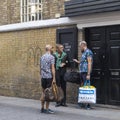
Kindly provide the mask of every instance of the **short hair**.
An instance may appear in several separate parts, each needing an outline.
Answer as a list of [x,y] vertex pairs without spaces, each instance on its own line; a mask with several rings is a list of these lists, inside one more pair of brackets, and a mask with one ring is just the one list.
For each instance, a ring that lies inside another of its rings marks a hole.
[[47,52],[48,51],[52,48],[52,46],[48,44],[48,46],[47,44],[45,48]]
[[56,48],[60,48],[59,47],[64,45],[60,44],[56,44]]
[[82,44],[86,46],[87,46],[87,43],[85,41],[81,41],[79,44],[81,47]]
[[60,44],[56,44],[56,48],[59,48]]

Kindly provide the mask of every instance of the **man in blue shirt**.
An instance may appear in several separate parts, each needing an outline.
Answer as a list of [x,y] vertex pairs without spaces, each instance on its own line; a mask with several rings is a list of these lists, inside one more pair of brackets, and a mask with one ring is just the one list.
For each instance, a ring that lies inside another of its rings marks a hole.
[[[85,85],[87,85],[85,84],[89,82],[90,85],[90,76],[92,71],[93,58],[93,54],[91,50],[87,48],[87,43],[85,41],[81,41],[83,42],[80,42],[80,48],[82,53],[81,60],[79,61],[75,59],[73,59],[76,63],[80,64],[79,68],[80,66],[81,80],[81,86]],[[90,108],[90,105],[88,104],[87,103],[86,108]]]

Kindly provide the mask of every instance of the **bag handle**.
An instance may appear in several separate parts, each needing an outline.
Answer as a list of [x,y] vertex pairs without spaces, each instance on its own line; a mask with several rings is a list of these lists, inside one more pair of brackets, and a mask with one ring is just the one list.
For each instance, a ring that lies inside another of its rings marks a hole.
[[55,84],[52,80],[52,88],[54,92],[55,99],[59,98],[58,97],[57,95],[58,91],[56,83]]
[[89,86],[90,88],[90,80],[85,80],[83,87],[84,86]]

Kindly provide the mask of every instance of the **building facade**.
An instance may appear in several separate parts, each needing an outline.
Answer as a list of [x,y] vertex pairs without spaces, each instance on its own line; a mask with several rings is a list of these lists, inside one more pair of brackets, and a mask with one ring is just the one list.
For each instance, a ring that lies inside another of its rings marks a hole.
[[[12,96],[28,98],[39,99],[41,94],[40,69],[39,65],[40,65],[39,59],[45,52],[45,48],[44,48],[46,44],[50,44],[54,46],[56,45],[56,33],[57,29],[64,29],[69,28],[77,26],[73,24],[72,25],[64,23],[64,18],[62,18],[62,21],[57,18],[64,16],[64,0],[41,0],[43,1],[35,0],[5,0],[1,2],[0,21],[0,55],[0,95]],[[40,10],[39,13],[42,17],[38,19],[36,19],[35,5],[36,6],[37,6],[42,3],[42,7],[40,6],[39,7]],[[67,87],[68,92],[72,93],[77,95],[77,89],[71,90],[71,88],[76,88],[68,84],[68,89]],[[75,97],[71,97],[71,94],[68,94],[68,100],[72,102],[77,101]],[[30,9],[32,11],[26,12],[25,14],[25,11]],[[30,18],[30,19],[26,17],[29,17],[28,14],[29,12]],[[32,3],[29,5],[30,1]],[[24,10],[20,10],[23,9],[24,7]],[[41,13],[42,10],[42,15]]]
[[0,25],[2,25],[18,23],[32,21],[40,20],[51,19],[61,16],[64,16],[64,0],[4,0],[0,2],[0,9],[1,7],[0,16]]
[[[47,44],[51,44],[55,47],[56,42],[64,45],[65,49],[68,54],[70,62],[71,67],[75,66],[72,60],[74,58],[80,58],[80,50],[78,46],[78,43],[83,40],[87,41],[89,48],[91,48],[94,54],[94,62],[92,78],[91,80],[92,84],[96,86],[97,90],[97,103],[109,104],[120,105],[120,66],[119,62],[120,50],[120,4],[119,0],[82,0],[3,0],[0,5],[1,10],[0,13],[0,50],[0,95],[14,96],[21,97],[39,99],[41,93],[40,80],[39,57],[45,52],[44,47]],[[78,86],[69,83],[67,86],[67,98],[69,102],[77,102]]]

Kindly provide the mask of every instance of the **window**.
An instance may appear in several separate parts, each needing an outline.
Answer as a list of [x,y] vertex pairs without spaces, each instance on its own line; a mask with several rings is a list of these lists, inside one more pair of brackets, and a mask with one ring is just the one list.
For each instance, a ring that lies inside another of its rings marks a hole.
[[21,22],[34,21],[43,19],[42,18],[42,0],[21,0]]

